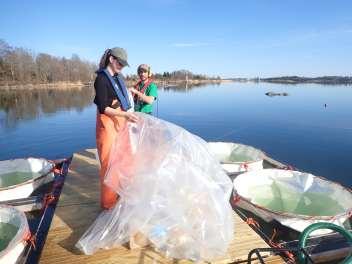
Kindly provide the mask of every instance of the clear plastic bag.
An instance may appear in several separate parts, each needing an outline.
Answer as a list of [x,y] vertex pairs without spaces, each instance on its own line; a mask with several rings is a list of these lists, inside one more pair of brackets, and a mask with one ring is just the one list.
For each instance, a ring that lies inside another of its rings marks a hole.
[[232,183],[228,177],[223,171],[219,163],[209,152],[205,141],[198,137],[175,125],[148,115],[140,114],[138,124],[130,124],[120,134],[111,153],[110,165],[106,177],[106,183],[120,195],[120,199],[113,209],[102,213],[76,245],[86,254],[91,254],[100,248],[110,248],[127,242],[131,236],[137,233],[142,234],[160,251],[173,258],[197,260],[210,260],[225,254],[233,236],[233,220],[232,211],[229,201],[232,189]]

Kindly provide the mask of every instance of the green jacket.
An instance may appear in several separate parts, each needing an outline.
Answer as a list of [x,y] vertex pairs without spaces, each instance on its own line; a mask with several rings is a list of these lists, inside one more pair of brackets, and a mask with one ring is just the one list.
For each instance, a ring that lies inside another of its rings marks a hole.
[[[136,100],[138,101],[135,104],[135,111],[138,112],[148,113],[152,113],[153,108],[153,104],[149,104],[144,102],[140,100]],[[157,85],[153,82],[151,82],[145,91],[145,95],[149,96],[153,96],[155,99],[156,100],[158,95],[157,92]],[[140,90],[144,85],[144,84],[142,81],[139,85]]]

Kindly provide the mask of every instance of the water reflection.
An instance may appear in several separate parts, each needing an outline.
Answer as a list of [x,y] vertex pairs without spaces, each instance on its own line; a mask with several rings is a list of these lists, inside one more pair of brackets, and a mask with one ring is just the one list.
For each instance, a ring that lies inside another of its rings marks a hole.
[[67,89],[42,89],[20,90],[0,90],[0,123],[2,127],[9,128],[14,127],[23,120],[28,120],[35,119],[42,115],[47,115],[64,110],[70,110],[74,109],[78,111],[82,111],[86,107],[91,104],[94,96],[94,89],[90,86],[85,86],[83,87],[79,87]]
[[[0,125],[4,128],[15,128],[22,120],[31,120],[39,118],[41,116],[49,115],[64,110],[75,110],[79,112],[83,110],[87,106],[91,105],[94,97],[94,90],[92,86],[85,86],[66,89],[56,88],[19,90],[0,90]],[[204,83],[178,83],[160,84],[158,88],[162,91],[178,92],[180,93],[189,92],[197,88],[206,87]],[[218,83],[214,83],[214,85],[219,85]]]
[[163,91],[183,92],[188,92],[193,90],[197,88],[204,88],[208,86],[210,84],[220,86],[221,83],[219,82],[203,83],[201,82],[197,83],[187,82],[183,82],[181,83],[171,83],[163,84],[159,85],[159,89],[160,89]]

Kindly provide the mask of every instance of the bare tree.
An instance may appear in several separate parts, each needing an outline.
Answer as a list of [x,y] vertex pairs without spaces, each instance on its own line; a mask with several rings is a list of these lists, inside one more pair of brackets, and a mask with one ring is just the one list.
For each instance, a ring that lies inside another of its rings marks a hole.
[[3,40],[0,40],[0,84],[17,84],[40,83],[71,82],[89,82],[93,80],[95,75],[96,64],[87,61],[83,61],[74,53],[70,59],[56,57],[45,53],[40,53],[36,56],[32,51],[21,48],[13,48]]

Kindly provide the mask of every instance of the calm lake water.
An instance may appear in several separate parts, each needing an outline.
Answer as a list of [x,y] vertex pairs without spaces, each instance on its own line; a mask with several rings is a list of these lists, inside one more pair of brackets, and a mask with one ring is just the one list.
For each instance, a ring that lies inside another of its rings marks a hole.
[[[275,159],[291,165],[299,169],[337,181],[351,188],[352,183],[351,173],[352,169],[352,86],[334,86],[310,84],[288,85],[261,83],[226,83],[228,84],[202,86],[179,90],[171,89],[159,89],[159,99],[154,112],[158,117],[177,124],[208,141],[231,141],[251,145],[262,150]],[[58,90],[46,91],[8,92],[0,91],[0,160],[21,157],[43,157],[51,159],[67,157],[80,150],[95,147],[95,119],[96,107],[92,104],[93,88],[86,87],[81,89],[66,91]],[[287,92],[289,96],[268,97],[264,94],[269,91],[278,92]]]

